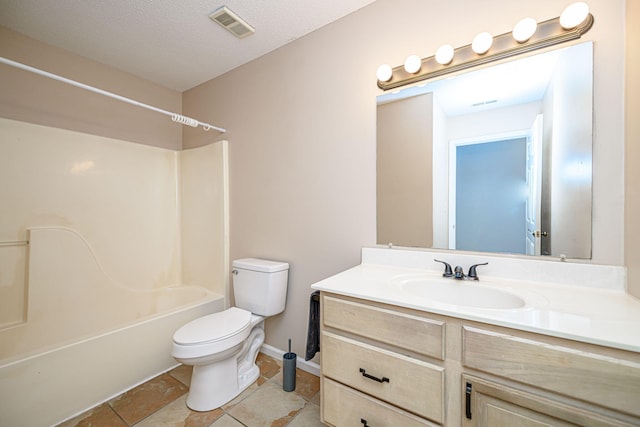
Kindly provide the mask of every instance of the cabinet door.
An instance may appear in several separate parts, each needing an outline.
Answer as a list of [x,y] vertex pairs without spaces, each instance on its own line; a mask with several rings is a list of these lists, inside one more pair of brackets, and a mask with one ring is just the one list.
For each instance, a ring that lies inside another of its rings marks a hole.
[[583,408],[579,408],[489,381],[468,375],[463,375],[464,396],[463,401],[464,427],[570,427],[574,426],[613,427],[630,427],[637,424],[632,422],[628,423],[601,414],[597,414]]
[[472,412],[473,414],[474,426],[501,427],[559,427],[576,426],[576,424],[572,424],[520,406],[511,403],[480,392],[475,392],[472,398],[474,402]]

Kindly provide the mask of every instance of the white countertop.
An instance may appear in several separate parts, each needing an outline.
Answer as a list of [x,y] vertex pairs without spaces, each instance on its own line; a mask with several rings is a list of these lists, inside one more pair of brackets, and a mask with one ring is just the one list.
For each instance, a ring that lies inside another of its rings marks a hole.
[[[380,256],[367,256],[363,249],[363,263],[312,285],[313,289],[449,316],[605,346],[640,352],[640,301],[626,293],[616,283],[609,287],[592,285],[588,286],[566,285],[560,279],[532,281],[484,275],[481,267],[477,268],[480,281],[462,281],[443,277],[439,265],[422,268],[408,267],[401,262],[380,263]],[[522,298],[526,302],[523,307],[511,309],[481,308],[443,303],[428,297],[428,292],[417,293],[403,289],[400,284],[403,279],[415,277],[444,286],[472,286],[488,290],[497,289]],[[475,263],[490,256],[470,260]],[[434,253],[425,255],[432,261]],[[436,254],[441,260],[443,254]],[[581,268],[574,265],[572,269]]]

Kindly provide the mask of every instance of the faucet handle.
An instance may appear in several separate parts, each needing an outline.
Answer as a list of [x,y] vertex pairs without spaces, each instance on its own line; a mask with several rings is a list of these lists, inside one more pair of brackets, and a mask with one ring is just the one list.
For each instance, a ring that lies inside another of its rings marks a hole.
[[441,260],[434,259],[434,261],[444,264],[445,268],[445,270],[443,274],[441,275],[444,277],[453,277],[453,273],[452,268],[450,264],[444,261],[439,261]]
[[483,263],[477,264],[471,266],[469,269],[469,271],[467,277],[470,280],[479,280],[479,278],[477,274],[476,269],[479,266],[486,265],[489,263],[487,262]]

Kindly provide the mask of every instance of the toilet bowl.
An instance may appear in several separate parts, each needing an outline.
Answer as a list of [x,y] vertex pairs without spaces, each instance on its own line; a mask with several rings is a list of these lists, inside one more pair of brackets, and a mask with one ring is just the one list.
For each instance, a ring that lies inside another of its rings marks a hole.
[[197,411],[208,411],[219,407],[229,402],[255,381],[259,376],[259,369],[255,362],[257,355],[264,340],[264,318],[284,311],[288,273],[288,263],[254,259],[241,259],[233,262],[234,272],[233,286],[237,306],[193,320],[174,332],[172,356],[180,363],[193,366],[193,370],[187,400],[187,407]]

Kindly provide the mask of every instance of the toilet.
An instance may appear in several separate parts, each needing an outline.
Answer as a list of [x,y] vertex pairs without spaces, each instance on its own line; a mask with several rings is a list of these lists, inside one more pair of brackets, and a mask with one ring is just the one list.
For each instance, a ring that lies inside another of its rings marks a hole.
[[264,341],[264,318],[283,312],[285,307],[289,265],[287,263],[250,258],[233,261],[233,286],[236,306],[231,308],[196,319],[183,326],[174,333],[172,356],[180,363],[194,366],[186,406],[196,411],[208,411],[219,407],[229,402],[255,381],[259,376],[259,369],[255,362],[260,348]]

